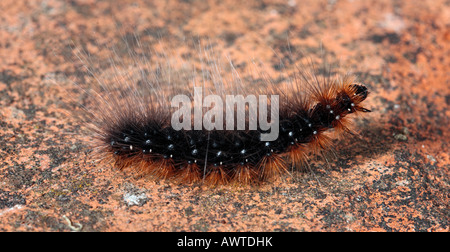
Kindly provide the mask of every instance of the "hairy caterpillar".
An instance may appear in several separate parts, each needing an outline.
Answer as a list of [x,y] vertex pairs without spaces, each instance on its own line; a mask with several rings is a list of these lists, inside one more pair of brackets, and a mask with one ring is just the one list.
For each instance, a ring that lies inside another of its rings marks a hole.
[[[260,72],[258,78],[243,78],[230,60],[224,66],[209,50],[199,50],[200,64],[173,66],[185,61],[180,58],[172,58],[164,52],[160,52],[162,61],[152,62],[142,45],[138,43],[129,53],[131,61],[127,62],[113,50],[114,54],[109,63],[109,73],[95,71],[85,54],[77,53],[79,58],[97,84],[97,89],[84,89],[93,99],[94,105],[86,109],[82,117],[93,133],[95,150],[103,161],[109,162],[121,170],[130,170],[159,179],[167,179],[188,183],[224,184],[232,182],[246,184],[272,180],[287,172],[289,165],[299,167],[306,161],[310,152],[318,152],[328,148],[330,139],[326,132],[333,128],[338,134],[350,132],[348,116],[361,112],[370,112],[362,104],[369,92],[363,84],[357,83],[352,74],[332,74],[329,67],[320,75],[314,63],[304,64],[300,63],[288,77],[279,81]],[[272,110],[265,120],[277,129],[276,138],[269,141],[261,137],[276,129],[264,127],[254,121],[261,122],[264,106],[255,105],[255,99],[245,98],[258,96]],[[218,101],[226,101],[229,95],[239,96],[240,105],[235,102],[218,107]],[[184,95],[185,113],[181,113],[181,102],[172,102],[176,95]],[[242,114],[249,116],[239,120],[247,127],[238,129],[238,109]],[[176,121],[184,123],[184,127],[174,127],[174,112]],[[276,103],[271,99],[274,95],[278,97]],[[205,126],[204,122],[212,124],[213,128]],[[232,119],[237,122],[233,125],[228,122]],[[206,103],[208,96],[215,98]],[[277,109],[273,114],[275,104]]]

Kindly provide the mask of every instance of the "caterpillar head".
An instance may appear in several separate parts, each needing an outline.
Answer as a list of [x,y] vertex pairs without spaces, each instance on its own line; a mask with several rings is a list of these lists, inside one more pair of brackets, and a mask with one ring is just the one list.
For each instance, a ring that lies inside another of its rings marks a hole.
[[369,92],[368,93],[367,87],[366,87],[363,85],[352,85],[355,90],[355,94],[356,96],[360,96],[361,97],[361,101],[366,99]]
[[[352,97],[353,104],[358,104],[365,100],[367,97],[369,93],[367,87],[361,84],[354,84],[350,86],[350,88],[353,94]],[[371,112],[371,110],[358,106],[356,106],[355,109],[356,110],[364,112]]]

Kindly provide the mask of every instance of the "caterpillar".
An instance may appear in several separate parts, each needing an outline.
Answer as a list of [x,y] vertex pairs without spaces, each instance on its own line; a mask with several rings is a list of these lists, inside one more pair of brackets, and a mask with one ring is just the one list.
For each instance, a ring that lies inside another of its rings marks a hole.
[[[89,96],[95,105],[85,109],[82,116],[91,131],[95,151],[102,161],[109,163],[120,170],[137,172],[139,175],[185,183],[201,183],[211,185],[235,183],[248,184],[271,181],[289,172],[290,167],[300,167],[304,165],[311,152],[316,154],[330,147],[330,129],[338,135],[350,132],[350,116],[371,110],[362,106],[369,93],[365,85],[357,82],[353,74],[333,74],[330,67],[320,76],[320,69],[311,62],[297,65],[287,78],[279,80],[260,72],[257,78],[243,78],[230,59],[224,66],[208,50],[199,50],[202,59],[198,67],[194,62],[188,71],[183,63],[178,71],[171,61],[180,62],[181,58],[172,58],[162,53],[163,60],[153,63],[139,44],[129,55],[132,61],[125,63],[122,57],[115,55],[118,59],[109,61],[110,73],[98,72],[89,67],[89,59],[79,52],[77,56],[99,87],[96,91],[91,91]],[[231,104],[219,104],[224,101],[230,101],[230,95],[235,98]],[[275,137],[269,140],[263,138],[273,132]],[[174,97],[183,97],[181,101],[174,102]]]

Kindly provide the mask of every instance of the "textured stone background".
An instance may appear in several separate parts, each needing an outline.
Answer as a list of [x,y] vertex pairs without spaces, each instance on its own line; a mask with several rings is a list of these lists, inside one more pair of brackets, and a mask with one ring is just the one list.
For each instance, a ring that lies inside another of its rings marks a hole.
[[[1,0],[0,8],[0,231],[331,231],[449,231],[449,187],[450,45],[450,6],[448,1],[439,0],[419,1],[302,1],[298,0],[276,1],[102,1],[98,0],[46,1]],[[89,138],[69,114],[65,101],[71,86],[70,77],[79,76],[76,62],[68,59],[74,45],[100,56],[110,46],[119,46],[136,34],[150,47],[157,46],[160,41],[169,41],[171,47],[190,52],[184,41],[190,38],[210,39],[228,53],[237,66],[245,66],[245,62],[256,59],[264,63],[269,74],[277,72],[277,56],[285,57],[287,40],[291,44],[292,60],[296,61],[296,52],[317,53],[321,43],[332,57],[354,70],[371,91],[367,104],[374,112],[355,123],[361,138],[340,140],[336,151],[338,155],[328,168],[322,161],[311,160],[312,172],[302,172],[259,187],[224,187],[210,188],[133,178],[97,162],[90,155]]]

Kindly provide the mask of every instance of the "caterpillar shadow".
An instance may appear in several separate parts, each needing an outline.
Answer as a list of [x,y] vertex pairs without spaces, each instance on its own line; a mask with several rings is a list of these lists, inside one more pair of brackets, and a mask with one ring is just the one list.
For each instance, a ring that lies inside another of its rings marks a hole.
[[343,170],[352,168],[356,164],[361,164],[367,162],[367,161],[383,154],[391,151],[396,142],[396,140],[392,137],[392,133],[385,128],[382,124],[377,124],[375,125],[372,124],[359,128],[360,135],[356,137],[347,137],[344,139],[336,141],[333,151],[335,155],[334,162],[330,166],[332,170]]

